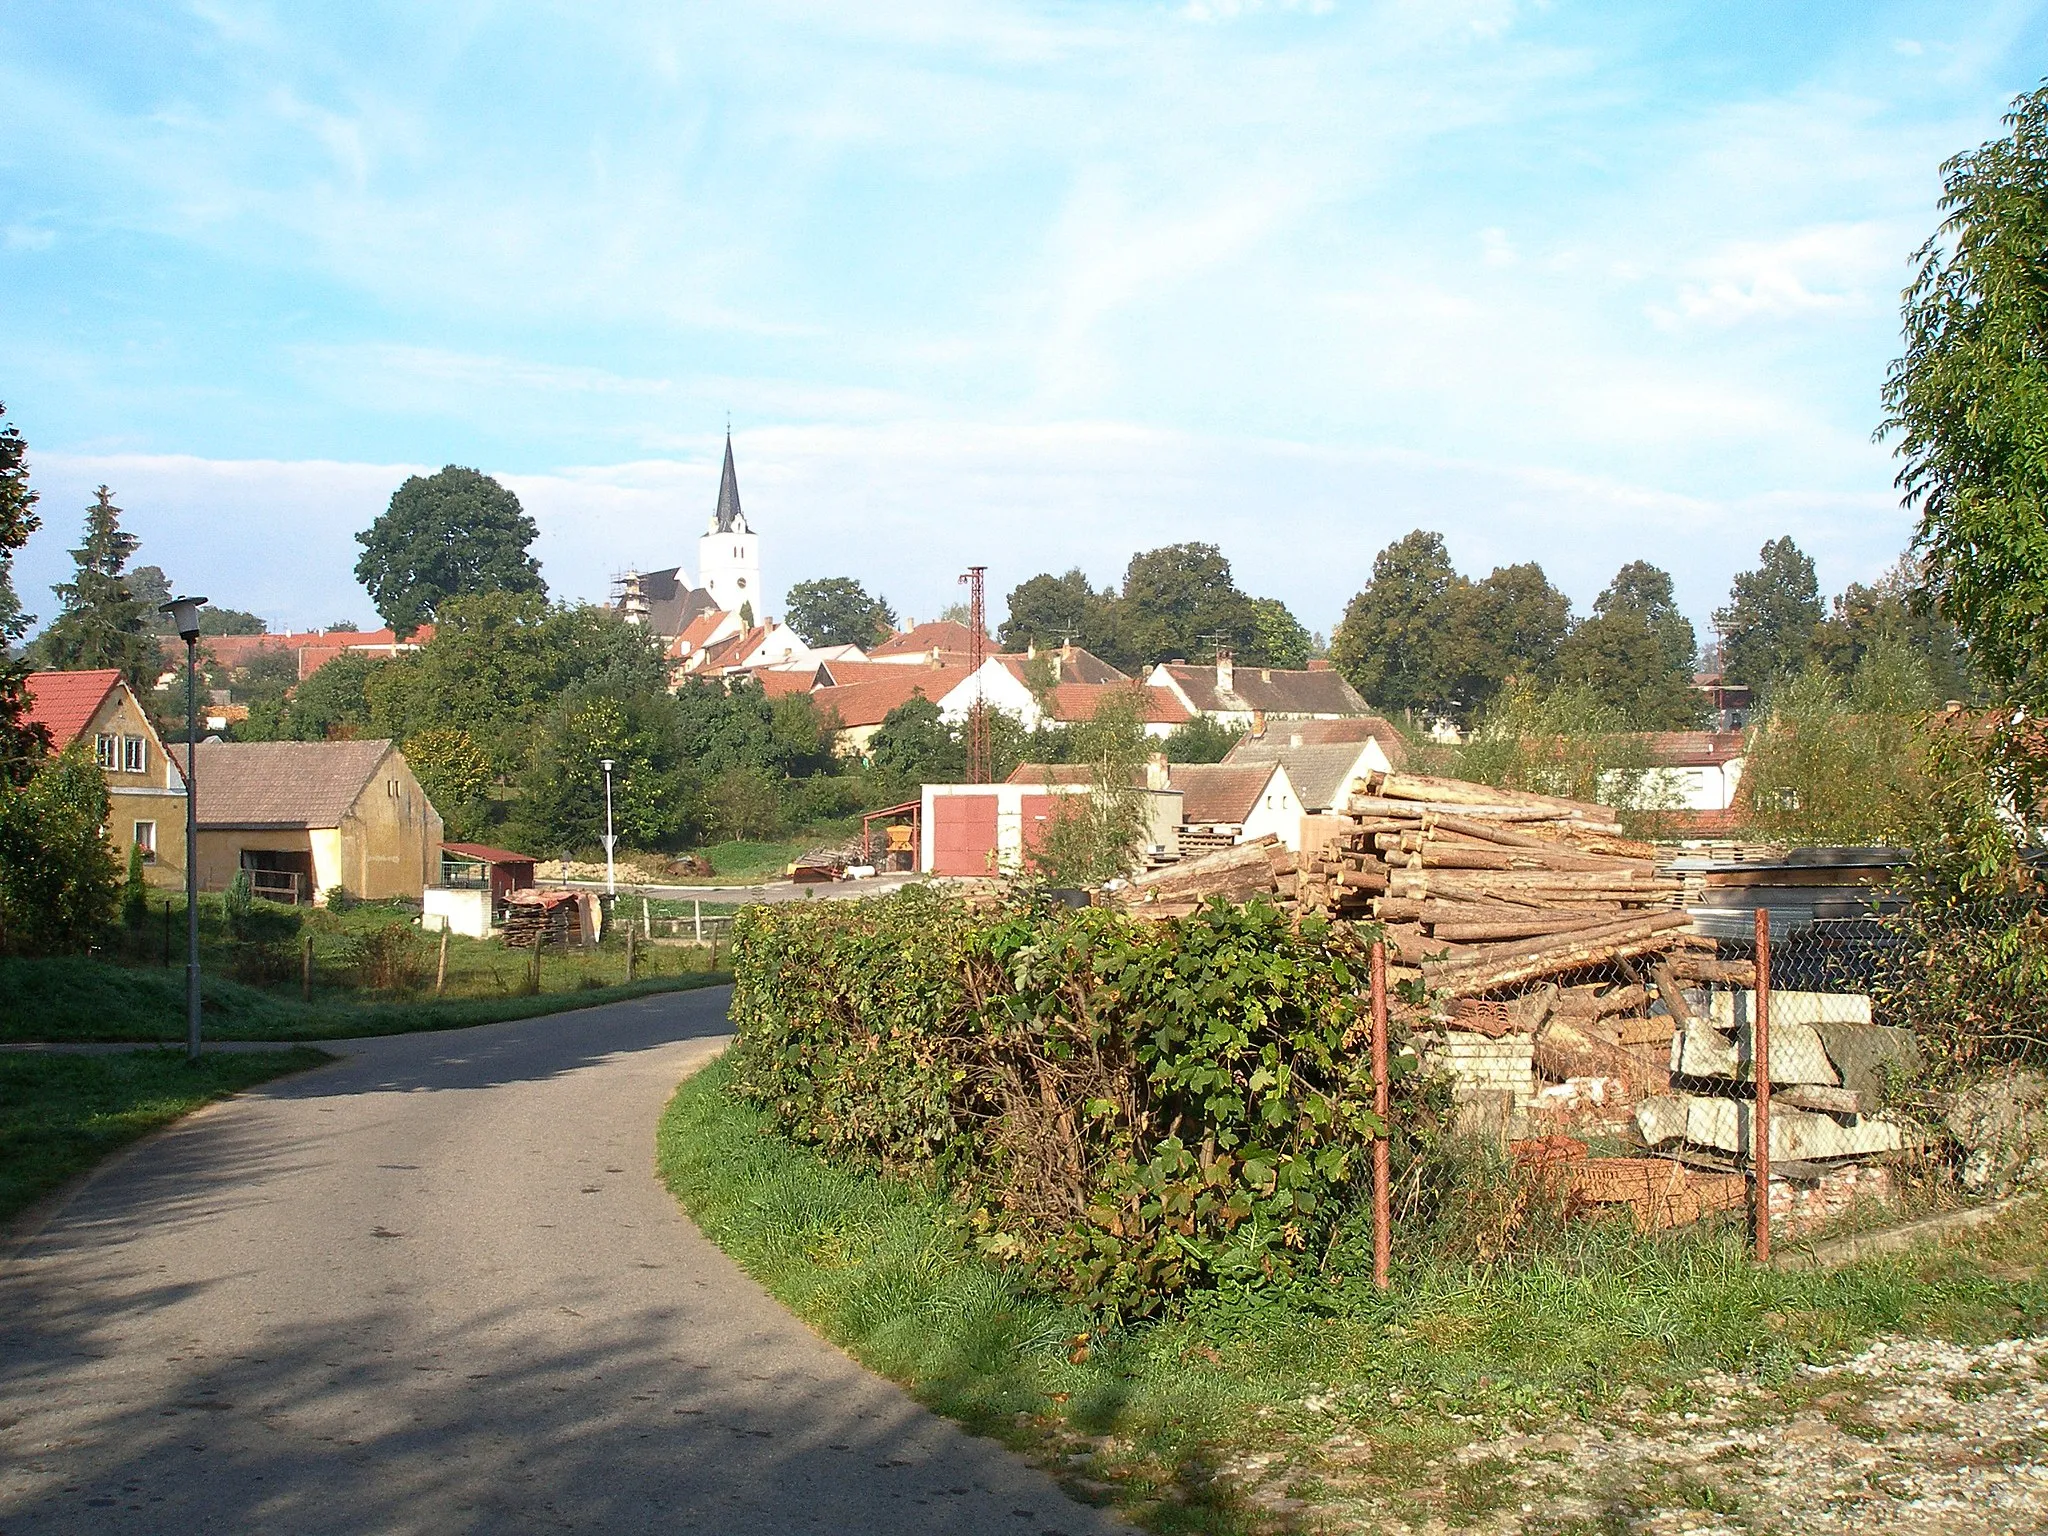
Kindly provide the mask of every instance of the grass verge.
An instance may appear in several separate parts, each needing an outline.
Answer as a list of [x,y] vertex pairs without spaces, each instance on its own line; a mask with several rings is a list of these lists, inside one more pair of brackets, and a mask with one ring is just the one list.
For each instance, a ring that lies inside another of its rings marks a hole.
[[207,1103],[278,1076],[312,1067],[333,1058],[309,1047],[286,1051],[206,1055],[195,1065],[178,1052],[141,1051],[106,1055],[0,1053],[0,1225],[123,1145]]
[[840,1170],[775,1136],[764,1117],[726,1093],[727,1069],[716,1062],[681,1085],[660,1126],[662,1175],[702,1229],[792,1311],[939,1412],[1037,1457],[1075,1492],[1163,1533],[1289,1530],[1317,1498],[1312,1479],[1275,1481],[1272,1466],[1313,1465],[1320,1448],[1341,1437],[1383,1492],[1421,1517],[1450,1510],[1471,1518],[1496,1494],[1450,1453],[1487,1434],[1598,1418],[1628,1402],[1678,1405],[1704,1372],[1720,1370],[1791,1385],[1799,1364],[1834,1357],[1882,1333],[1919,1333],[1977,1342],[2048,1326],[2048,1233],[2039,1216],[1971,1235],[1961,1244],[1818,1273],[1758,1270],[1733,1227],[1639,1239],[1621,1221],[1582,1227],[1558,1250],[1508,1264],[1399,1263],[1391,1294],[1369,1286],[1369,1236],[1347,1232],[1331,1256],[1341,1277],[1304,1296],[1210,1295],[1175,1320],[1102,1332],[1082,1312],[1031,1295],[974,1257],[953,1208],[939,1192]]
[[[730,979],[725,973],[695,971],[646,977],[629,984],[581,985],[559,991],[436,1000],[379,1000],[358,994],[316,992],[313,1002],[209,974],[202,977],[204,1028],[208,1039],[288,1041],[344,1038],[457,1028],[544,1015],[658,993],[722,984]],[[181,970],[125,966],[92,957],[0,958],[0,1042],[182,1041],[185,1030],[184,978]]]

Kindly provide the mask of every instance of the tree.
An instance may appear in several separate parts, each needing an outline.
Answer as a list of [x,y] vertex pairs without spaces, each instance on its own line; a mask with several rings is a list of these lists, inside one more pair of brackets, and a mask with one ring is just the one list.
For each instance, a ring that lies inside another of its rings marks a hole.
[[1557,668],[1561,681],[1582,685],[1600,700],[1616,709],[1629,728],[1636,730],[1696,729],[1704,717],[1704,698],[1691,682],[1697,646],[1692,626],[1676,606],[1670,575],[1645,561],[1625,564],[1596,601],[1594,614],[1573,627],[1559,646]]
[[1454,717],[1466,721],[1494,697],[1510,679],[1546,680],[1554,675],[1558,647],[1570,624],[1570,600],[1550,583],[1540,565],[1532,562],[1497,568],[1478,583],[1455,579],[1446,593],[1447,616],[1443,670]]
[[288,714],[289,738],[314,741],[359,736],[372,724],[368,695],[370,681],[388,660],[360,653],[346,652],[325,663],[297,686],[291,697]]
[[1759,567],[1734,577],[1729,605],[1715,612],[1715,622],[1722,635],[1722,670],[1726,680],[1762,690],[1778,678],[1791,676],[1803,667],[1823,616],[1813,561],[1788,537],[1768,541],[1761,547]]
[[870,596],[860,582],[843,576],[794,583],[786,597],[786,622],[812,647],[851,645],[867,648],[888,635],[895,626],[896,616],[884,599]]
[[111,810],[104,778],[82,748],[76,747],[45,761],[23,787],[0,797],[0,952],[43,954],[83,951],[107,928],[116,914],[120,883],[119,865],[103,830]]
[[71,551],[75,566],[73,579],[52,588],[63,606],[36,643],[34,652],[45,667],[64,670],[116,668],[139,693],[152,689],[161,666],[152,617],[137,599],[129,583],[127,563],[140,542],[120,527],[121,509],[112,502],[109,488],[101,485],[94,504],[87,509],[81,546]]
[[1508,685],[1481,713],[1471,737],[1457,751],[1455,775],[1475,782],[1604,804],[1632,816],[1668,808],[1643,738],[1633,731],[1626,713],[1583,684],[1568,683],[1546,688],[1529,680]]
[[432,476],[410,476],[392,496],[387,511],[355,538],[364,550],[354,570],[388,624],[402,635],[435,618],[449,598],[490,592],[545,594],[538,564],[527,551],[539,532],[513,492],[476,470],[449,465]]
[[441,817],[449,836],[459,839],[480,838],[490,819],[490,792],[495,778],[492,763],[465,730],[454,727],[436,727],[404,741],[401,752]]
[[1449,594],[1457,577],[1440,534],[1417,530],[1384,548],[1375,558],[1369,583],[1351,601],[1331,645],[1332,662],[1376,708],[1387,710],[1434,710],[1443,707],[1450,689],[1442,667],[1450,625]]
[[1164,740],[1163,749],[1168,761],[1174,763],[1203,764],[1220,762],[1245,734],[1244,729],[1226,726],[1205,715],[1200,715],[1175,728]]
[[1174,658],[1193,659],[1212,657],[1221,645],[1248,662],[1256,662],[1259,639],[1252,602],[1236,588],[1229,563],[1215,545],[1191,541],[1133,555],[1125,574],[1120,603],[1120,637],[1122,651],[1137,668]]
[[966,776],[965,750],[958,733],[942,719],[937,704],[919,694],[890,712],[868,742],[868,759],[874,771],[893,787],[905,790],[904,798],[919,785],[929,782],[962,782]]
[[1253,638],[1243,659],[1251,665],[1298,670],[1305,668],[1314,653],[1314,638],[1280,600],[1271,598],[1251,598]]
[[27,720],[26,678],[30,667],[15,651],[33,618],[22,611],[12,584],[12,558],[40,524],[33,509],[38,496],[28,485],[25,439],[6,417],[5,403],[0,403],[0,788],[24,784],[51,745],[46,729]]
[[1873,584],[1851,583],[1832,601],[1832,612],[1815,630],[1813,658],[1846,682],[1875,645],[1888,641],[1900,642],[1925,662],[1937,698],[1967,700],[1977,695],[1960,634],[1935,612],[1920,573],[1921,562],[1909,551]]
[[1926,556],[1926,581],[1940,613],[1962,631],[1976,672],[2003,698],[2038,707],[2048,696],[2048,454],[2043,447],[2048,394],[2048,260],[2048,84],[2015,101],[2005,136],[1945,162],[1940,227],[1916,252],[1917,270],[1903,298],[1904,354],[1889,369],[1883,395],[1887,416],[1879,434],[1898,437],[1899,488],[1918,517],[1916,548]]
[[579,694],[563,700],[547,717],[531,760],[520,780],[522,792],[514,818],[517,834],[528,848],[574,850],[599,846],[605,827],[605,781],[602,760],[613,761],[613,825],[623,847],[654,848],[678,841],[689,829],[693,777],[687,770],[677,719],[663,693],[621,698],[598,694]]
[[1075,568],[1060,576],[1038,574],[1013,589],[1007,597],[1007,617],[998,632],[999,643],[1007,652],[1054,648],[1071,641],[1121,667],[1126,663],[1118,630],[1118,599],[1114,591],[1095,591],[1082,571]]
[[1059,796],[1030,853],[1035,874],[1053,886],[1093,886],[1130,873],[1138,865],[1145,843],[1147,810],[1143,770],[1152,746],[1144,732],[1138,691],[1118,689],[1104,695],[1091,721],[1070,728],[1076,737],[1075,760],[1089,764],[1091,788],[1088,794]]

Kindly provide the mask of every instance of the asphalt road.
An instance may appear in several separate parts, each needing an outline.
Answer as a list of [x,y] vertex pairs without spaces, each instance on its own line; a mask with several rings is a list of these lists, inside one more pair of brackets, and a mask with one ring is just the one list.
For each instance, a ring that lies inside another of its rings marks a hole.
[[359,1532],[562,1531],[1102,1533],[1124,1530],[1009,1454],[935,1417],[807,1331],[696,1232],[654,1175],[657,1114],[680,1077],[715,1053],[725,1028],[723,991],[676,994],[473,1030],[349,1043],[350,1059],[199,1113],[106,1167],[0,1264],[0,1532]]

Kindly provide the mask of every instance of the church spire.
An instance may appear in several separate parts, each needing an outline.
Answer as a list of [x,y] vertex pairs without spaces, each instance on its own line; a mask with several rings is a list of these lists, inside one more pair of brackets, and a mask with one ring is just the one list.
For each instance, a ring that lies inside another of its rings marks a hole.
[[728,428],[721,481],[711,532],[722,534],[752,532],[742,510],[737,485],[730,433]]

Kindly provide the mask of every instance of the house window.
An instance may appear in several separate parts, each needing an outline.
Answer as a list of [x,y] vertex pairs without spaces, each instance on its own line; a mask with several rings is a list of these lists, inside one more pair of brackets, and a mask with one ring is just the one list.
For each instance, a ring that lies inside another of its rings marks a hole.
[[118,765],[119,736],[103,733],[96,736],[95,747],[95,760],[98,767],[105,771],[115,770]]
[[128,773],[141,774],[147,771],[145,738],[138,736],[123,736],[122,741],[122,771]]
[[156,833],[156,822],[152,821],[137,821],[133,823],[133,845],[140,850],[143,864],[153,865],[156,861],[157,852]]

